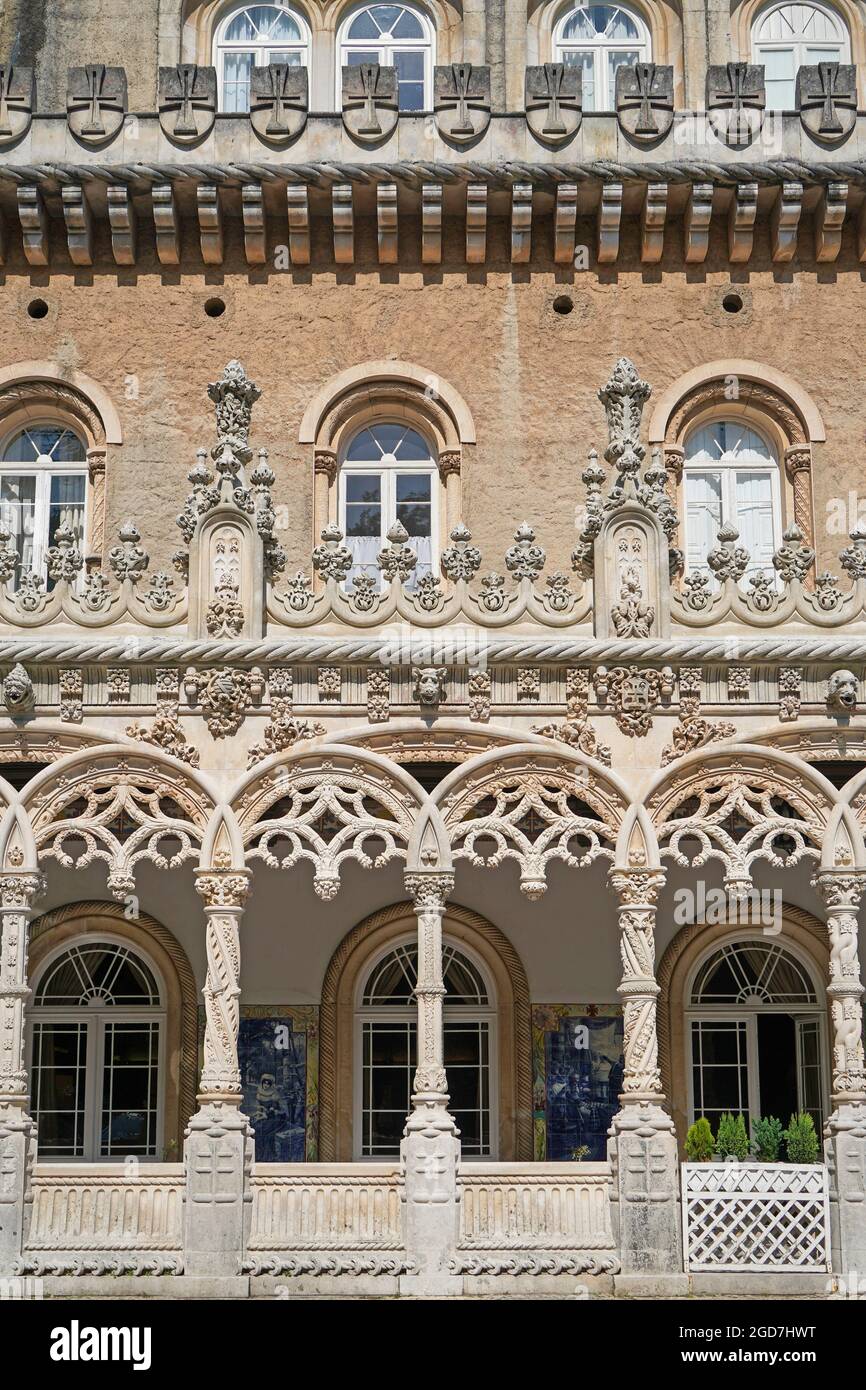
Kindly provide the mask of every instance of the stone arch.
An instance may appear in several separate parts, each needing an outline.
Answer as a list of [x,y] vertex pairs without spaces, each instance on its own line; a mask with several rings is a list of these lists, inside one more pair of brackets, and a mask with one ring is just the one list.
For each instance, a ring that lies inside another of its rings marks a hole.
[[[452,772],[433,792],[428,805],[440,811],[454,860],[463,859],[476,866],[494,867],[508,859],[517,860],[522,892],[533,901],[545,893],[547,866],[554,858],[582,868],[599,858],[614,862],[619,834],[630,804],[629,793],[616,774],[575,749],[552,747],[548,740],[546,749],[535,743],[519,743],[506,749],[495,748],[470,759]],[[548,823],[537,843],[522,829],[522,820],[532,810]],[[495,854],[479,853],[482,842],[495,843]],[[478,806],[485,806],[485,815],[478,816]]]
[[[134,870],[140,860],[149,860],[160,868],[174,868],[187,861],[197,861],[208,822],[218,799],[208,777],[163,752],[116,743],[75,751],[40,772],[20,793],[20,803],[28,813],[40,859],[53,858],[64,867],[85,867],[99,860],[107,865],[108,885],[113,895],[120,900],[135,889]],[[136,828],[118,838],[112,826],[119,816],[126,816]],[[84,852],[73,858],[67,851],[71,842],[84,843]],[[162,853],[163,841],[170,852]]]
[[[754,427],[771,441],[778,459],[785,525],[797,524],[807,545],[813,545],[815,534],[812,480],[814,445],[826,440],[826,432],[822,417],[811,396],[790,376],[769,366],[751,360],[730,358],[713,361],[683,374],[661,394],[649,424],[649,443],[662,446],[668,477],[668,492],[680,518],[683,514],[682,479],[686,438],[695,427],[723,417],[737,419]],[[731,400],[731,380],[737,383],[736,398]]]
[[166,986],[166,1042],[168,1065],[166,1069],[165,1120],[166,1148],[175,1162],[180,1159],[185,1128],[196,1107],[198,1056],[197,990],[192,968],[185,951],[174,936],[160,921],[146,913],[139,913],[134,921],[127,921],[117,904],[99,900],[83,900],[52,909],[33,920],[30,931],[30,959],[29,978],[35,978],[46,958],[58,947],[78,937],[108,935],[137,946],[153,959]]
[[[686,106],[683,52],[683,31],[681,7],[677,0],[623,0],[625,8],[635,10],[650,32],[652,61],[659,64],[670,65],[674,67],[674,99],[677,110]],[[528,65],[542,64],[553,60],[553,38],[555,29],[564,14],[576,6],[575,0],[527,0],[526,61]]]
[[[695,964],[711,945],[722,945],[743,936],[745,930],[741,924],[707,924],[702,920],[682,926],[664,951],[656,973],[659,990],[657,1021],[660,1069],[664,1094],[668,1099],[680,1143],[684,1142],[687,1125],[685,1060],[684,997],[685,984]],[[828,978],[829,952],[826,928],[812,913],[791,904],[782,903],[783,935],[772,939],[781,943],[792,942],[808,959],[817,978],[823,982]]]
[[109,447],[122,445],[122,428],[117,410],[109,393],[92,378],[74,369],[62,368],[54,361],[35,361],[16,362],[0,370],[0,439],[5,439],[19,429],[37,423],[57,424],[73,429],[83,440],[87,461],[89,496],[85,550],[88,559],[101,560],[105,541],[106,472]]
[[338,479],[340,464],[351,437],[366,424],[394,419],[416,429],[427,441],[440,476],[439,503],[440,536],[446,536],[462,517],[462,470],[465,447],[476,443],[474,422],[465,400],[449,382],[433,371],[409,362],[383,359],[363,363],[338,374],[325,384],[309,403],[300,425],[299,442],[314,445],[314,537],[316,542],[323,528],[338,519]]
[[[377,952],[391,940],[416,929],[412,903],[397,903],[375,912],[351,929],[338,945],[324,973],[320,1019],[320,1156],[323,1161],[348,1161],[352,1158],[353,1046],[354,999],[358,981]],[[529,987],[523,963],[508,937],[479,913],[455,904],[448,904],[442,929],[449,938],[467,943],[485,963],[494,980],[497,994],[500,1110],[499,1118],[500,1158],[526,1162],[533,1158],[531,1028]]]

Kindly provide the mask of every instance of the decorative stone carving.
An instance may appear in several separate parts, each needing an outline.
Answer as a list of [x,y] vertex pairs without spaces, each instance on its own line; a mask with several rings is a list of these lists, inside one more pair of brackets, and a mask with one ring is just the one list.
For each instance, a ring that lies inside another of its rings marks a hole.
[[7,148],[13,145],[27,133],[31,125],[33,113],[36,107],[36,96],[34,70],[29,67],[22,67],[9,63],[0,65],[0,148]]
[[814,138],[829,144],[841,141],[851,133],[856,122],[857,103],[856,66],[832,61],[799,67],[796,79],[796,106],[805,129]]
[[471,533],[461,521],[451,532],[450,537],[452,544],[441,553],[441,566],[444,574],[453,582],[469,582],[476,576],[481,564],[481,551],[470,543],[472,538]]
[[3,699],[10,717],[14,718],[21,717],[32,711],[35,705],[35,695],[32,681],[22,663],[16,663],[4,679],[2,685]]
[[131,690],[130,672],[126,667],[109,667],[106,674],[106,684],[109,704],[122,704],[129,703]]
[[797,525],[791,525],[783,534],[783,545],[773,554],[773,565],[785,583],[796,582],[803,583],[815,559],[815,551],[804,543],[803,534]]
[[149,556],[140,543],[141,535],[134,521],[130,519],[123,524],[118,532],[119,544],[112,547],[108,554],[108,562],[114,576],[121,582],[128,579],[134,582],[147,570],[149,563]]
[[338,583],[344,581],[352,566],[352,557],[350,551],[342,545],[343,533],[335,523],[330,523],[321,532],[321,544],[315,547],[312,553],[312,563],[317,574],[324,580],[332,579]]
[[524,521],[514,534],[515,545],[509,548],[505,556],[506,568],[519,580],[527,579],[534,581],[543,570],[546,558],[544,549],[535,543],[535,532],[528,522]]
[[546,62],[543,66],[527,66],[525,74],[525,106],[527,125],[537,139],[552,147],[563,145],[576,134],[580,127],[582,118],[582,72],[578,66]]
[[301,740],[309,739],[323,735],[327,731],[321,723],[297,720],[293,713],[293,679],[291,669],[287,671],[272,670],[269,680],[270,702],[271,706],[270,719],[264,730],[261,742],[251,746],[248,755],[248,768],[274,753],[283,751]]
[[856,675],[849,670],[840,669],[832,673],[828,682],[826,701],[828,713],[832,715],[850,715],[857,709],[859,690],[859,681]]
[[707,554],[707,565],[721,583],[730,580],[738,582],[748,566],[750,556],[746,548],[735,545],[740,536],[738,531],[732,524],[723,524],[718,533],[718,545]]
[[306,67],[271,61],[267,66],[253,66],[250,87],[250,119],[253,130],[264,143],[274,148],[280,148],[289,144],[301,134],[306,124],[308,111],[308,71]]
[[443,667],[415,667],[412,673],[413,683],[413,697],[423,708],[437,708],[446,696],[447,669]]
[[618,637],[628,637],[645,638],[651,635],[655,618],[655,606],[644,603],[638,575],[633,573],[625,576],[620,592],[620,601],[611,609],[611,618],[614,630]]
[[750,666],[743,665],[736,665],[732,664],[728,666],[727,677],[727,687],[728,699],[732,701],[749,701],[751,690],[752,671]]
[[179,720],[178,672],[173,668],[156,668],[156,715],[150,728],[137,724],[129,725],[126,730],[127,735],[137,740],[150,743],[165,750],[192,767],[198,767],[200,759],[199,751],[188,742]]
[[488,127],[491,116],[491,85],[490,68],[469,63],[456,63],[446,66],[437,66],[434,71],[434,108],[438,132],[444,139],[461,144],[466,144],[480,137]]
[[725,65],[710,65],[707,70],[706,87],[706,105],[712,127],[718,138],[733,147],[748,145],[761,129],[766,101],[764,67],[738,62],[729,62]]
[[387,722],[390,716],[391,675],[389,670],[385,667],[367,667],[367,716],[369,722]]
[[342,695],[342,672],[339,667],[327,666],[318,667],[317,679],[319,699],[320,703],[334,702],[339,703]]
[[47,549],[47,566],[50,577],[56,581],[72,584],[83,566],[83,556],[76,543],[75,535],[69,527],[62,525],[55,532],[55,544]]
[[61,719],[66,722],[80,723],[83,716],[83,674],[80,668],[68,668],[59,670],[60,704]]
[[259,667],[254,666],[249,671],[225,666],[199,674],[194,667],[187,668],[183,679],[184,689],[191,705],[199,704],[213,738],[224,738],[237,732],[243,722],[248,707],[261,699],[265,689],[264,677]]
[[799,718],[802,688],[802,667],[783,667],[779,669],[778,685],[779,693],[779,718],[781,722],[790,722],[795,721]]
[[345,128],[352,137],[361,143],[372,144],[388,139],[396,127],[399,116],[396,72],[395,68],[372,63],[363,63],[353,66],[342,66],[342,117]]
[[532,732],[563,743],[593,758],[608,767],[612,765],[611,749],[599,740],[585,712],[580,713],[576,711],[568,714],[564,722],[557,724],[553,722],[539,726],[533,726]]
[[639,63],[632,65],[621,65],[616,68],[615,98],[618,120],[621,128],[630,138],[643,143],[651,143],[662,139],[670,130],[673,123],[673,67],[651,63]]
[[469,672],[467,688],[469,708],[469,716],[471,720],[481,722],[488,722],[491,712],[492,690],[492,679],[490,671],[486,669],[474,669]]
[[652,713],[663,697],[669,697],[673,690],[675,677],[671,668],[665,667],[660,670],[649,668],[641,669],[634,665],[627,667],[616,667],[609,671],[605,666],[598,667],[596,678],[596,689],[600,699],[602,689],[606,701],[610,703],[618,727],[630,737],[644,737],[652,727]]
[[238,584],[226,577],[216,586],[214,598],[210,602],[206,611],[206,628],[209,636],[218,637],[237,637],[242,633],[245,616],[243,607],[238,598]]
[[404,583],[411,578],[417,565],[416,553],[408,543],[408,533],[400,521],[395,521],[386,534],[387,545],[377,555],[377,564],[385,579],[390,582],[397,578]]
[[163,133],[174,143],[185,146],[195,145],[209,134],[214,124],[217,105],[217,84],[215,68],[193,64],[178,64],[173,67],[159,67],[159,120]]
[[532,701],[538,701],[540,694],[540,672],[538,668],[520,667],[517,673],[517,697],[519,702]]
[[110,142],[122,129],[127,109],[127,82],[125,69],[121,67],[108,67],[102,64],[89,64],[68,69],[67,100],[67,118],[70,131],[82,143],[95,148]]
[[662,749],[661,763],[664,767],[680,757],[696,749],[717,741],[734,737],[736,730],[735,725],[727,721],[710,721],[701,714],[701,702],[698,695],[685,695],[681,692],[678,724],[673,727],[671,744]]

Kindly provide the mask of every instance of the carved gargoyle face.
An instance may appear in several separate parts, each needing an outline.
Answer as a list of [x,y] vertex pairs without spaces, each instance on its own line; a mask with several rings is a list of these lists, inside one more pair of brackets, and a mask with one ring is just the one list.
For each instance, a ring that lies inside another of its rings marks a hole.
[[413,668],[414,694],[420,705],[428,707],[436,707],[444,697],[446,672],[443,667]]
[[829,712],[844,713],[850,713],[855,709],[857,704],[859,683],[857,678],[850,670],[840,670],[833,673],[829,679],[827,693],[827,706]]
[[34,694],[31,679],[23,666],[19,663],[14,666],[2,683],[2,695],[8,710],[12,713],[21,713],[32,707]]

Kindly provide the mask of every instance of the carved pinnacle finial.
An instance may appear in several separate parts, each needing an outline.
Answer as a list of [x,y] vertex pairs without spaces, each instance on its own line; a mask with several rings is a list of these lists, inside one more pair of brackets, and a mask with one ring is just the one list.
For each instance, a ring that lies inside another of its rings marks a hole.
[[651,386],[639,377],[637,370],[630,359],[623,357],[618,360],[607,384],[599,390],[598,397],[605,409],[609,434],[609,443],[604,453],[606,461],[615,464],[621,474],[635,476],[638,472],[646,450],[640,443],[640,429],[644,405],[651,394]]

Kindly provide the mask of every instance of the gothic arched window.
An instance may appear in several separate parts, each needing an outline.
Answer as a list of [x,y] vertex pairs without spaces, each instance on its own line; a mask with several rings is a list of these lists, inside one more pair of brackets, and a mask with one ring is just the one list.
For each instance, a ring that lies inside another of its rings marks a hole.
[[743,1114],[747,1129],[758,1116],[774,1116],[786,1123],[793,1112],[810,1112],[820,1133],[823,1116],[825,1091],[825,1005],[808,968],[792,951],[763,937],[730,943],[713,950],[696,969],[686,1000],[687,1061],[689,1072],[689,1123],[703,1114],[715,1128],[722,1113]]
[[[411,940],[392,948],[369,969],[360,992],[356,1014],[356,1158],[389,1158],[397,1156],[410,1104],[417,1053],[417,1010],[414,992],[417,981],[417,943]],[[491,1109],[496,1080],[490,1075],[495,1051],[495,1001],[478,965],[448,941],[443,944],[444,1014],[444,1050],[451,1111],[460,1132],[463,1157],[492,1157],[496,1122]]]
[[414,581],[432,571],[438,540],[438,474],[431,447],[418,431],[405,424],[380,422],[364,427],[351,438],[342,461],[340,472],[340,523],[354,562],[349,582],[362,573],[378,580],[380,574],[375,560],[386,543],[387,532],[399,521],[408,533],[408,543],[418,555]]
[[583,109],[587,111],[613,111],[615,107],[615,91],[616,71],[621,66],[648,61],[652,55],[649,31],[644,21],[635,10],[619,4],[581,4],[565,12],[557,24],[554,33],[554,56],[556,61],[580,67],[582,72]]
[[162,1140],[160,1054],[165,1015],[161,990],[150,963],[124,943],[89,938],[67,947],[48,961],[36,985],[30,1023],[32,1107],[38,1128],[41,1158],[87,1160],[160,1157]]
[[53,544],[57,528],[64,527],[70,530],[80,550],[84,541],[87,468],[85,444],[77,434],[65,426],[47,423],[18,429],[3,445],[0,466],[0,526],[8,533],[19,556],[20,570],[45,575],[47,548]]
[[263,67],[273,62],[300,66],[309,64],[309,32],[306,22],[298,12],[284,4],[251,4],[231,11],[218,28],[214,44],[214,60],[218,77],[220,109],[228,113],[249,111],[252,66]]
[[371,4],[352,10],[341,26],[339,39],[340,67],[370,63],[396,67],[399,110],[408,112],[432,110],[432,89],[434,54],[434,31],[431,22],[421,10],[402,4]]
[[688,571],[707,568],[706,554],[715,546],[719,529],[723,525],[734,525],[739,533],[739,543],[750,552],[748,575],[772,569],[772,556],[781,539],[780,473],[775,451],[757,430],[736,420],[719,420],[698,427],[686,439],[683,473],[686,567]]
[[850,63],[850,43],[847,29],[840,15],[828,5],[813,3],[787,3],[771,5],[760,14],[754,24],[752,38],[753,61],[765,67],[767,108],[774,110],[794,110],[796,75],[799,67],[827,62]]

